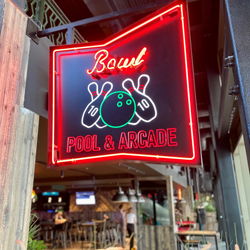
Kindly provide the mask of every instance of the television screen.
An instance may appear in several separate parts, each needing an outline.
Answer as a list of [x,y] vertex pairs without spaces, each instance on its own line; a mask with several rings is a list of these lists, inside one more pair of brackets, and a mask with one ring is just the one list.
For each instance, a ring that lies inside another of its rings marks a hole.
[[97,202],[95,202],[95,198],[94,191],[89,191],[87,192],[76,192],[76,204],[79,205],[93,205]]

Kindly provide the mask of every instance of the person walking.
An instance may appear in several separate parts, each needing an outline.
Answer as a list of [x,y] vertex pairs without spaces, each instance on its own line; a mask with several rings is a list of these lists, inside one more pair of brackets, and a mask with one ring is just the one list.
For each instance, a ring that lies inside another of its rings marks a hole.
[[[136,222],[136,217],[134,213],[132,213],[133,210],[131,206],[129,209],[126,217],[127,221],[127,230],[129,235],[129,239],[131,237],[130,242],[130,250],[132,250],[132,249],[134,245],[134,226]],[[132,235],[132,238],[131,236]]]
[[126,228],[125,219],[125,215],[123,211],[123,206],[122,203],[119,207],[119,210],[112,214],[112,219],[119,225],[119,229],[121,236],[121,242],[123,249],[125,246],[125,236]]
[[[198,205],[197,209],[196,213],[197,211],[197,221],[199,224],[199,230],[203,230],[203,231],[205,230],[206,216],[206,210],[202,202],[201,201]],[[207,244],[206,238],[207,237],[204,237],[204,240]]]
[[200,202],[197,208],[197,221],[199,224],[199,230],[205,230],[206,216],[206,211],[205,207],[204,207],[202,202]]

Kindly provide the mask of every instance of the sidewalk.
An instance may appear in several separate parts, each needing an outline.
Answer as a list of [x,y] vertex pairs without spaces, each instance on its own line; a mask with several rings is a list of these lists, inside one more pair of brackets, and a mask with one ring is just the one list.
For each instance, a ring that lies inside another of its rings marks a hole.
[[[222,242],[220,238],[220,234],[218,233],[217,233],[218,249],[221,250],[226,250],[226,246],[225,242]],[[216,246],[214,237],[207,237],[207,241],[210,243],[212,243],[212,247],[208,249],[211,250],[216,250]],[[194,238],[200,241],[203,241],[203,238],[201,237],[196,237]]]

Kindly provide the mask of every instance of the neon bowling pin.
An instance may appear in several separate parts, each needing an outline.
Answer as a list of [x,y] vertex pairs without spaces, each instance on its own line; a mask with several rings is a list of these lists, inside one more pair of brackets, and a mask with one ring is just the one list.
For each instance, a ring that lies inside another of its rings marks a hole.
[[100,129],[101,129],[105,127],[106,127],[108,126],[104,124],[100,118],[95,124],[97,128],[98,127]]
[[[142,74],[138,79],[137,86],[137,90],[142,93],[145,94],[145,91],[150,79],[148,75],[144,74]],[[129,125],[136,125],[140,122],[141,118],[137,117],[139,116],[134,116],[132,120],[129,123]],[[141,83],[141,79],[142,77],[146,77],[147,78],[147,82],[145,83]]]
[[136,114],[131,121],[130,120],[129,125],[136,125],[141,121],[141,117],[140,119]]
[[149,96],[140,92],[135,88],[134,83],[132,79],[129,78],[125,80],[122,83],[123,88],[133,97],[136,103],[136,115],[140,118],[145,122],[149,122],[153,120],[157,115],[157,111],[154,103]]
[[[145,94],[146,89],[148,84],[150,80],[150,77],[148,75],[144,74],[142,74],[138,79],[137,86],[137,90],[144,94]],[[141,81],[141,78],[147,78],[147,82],[145,83]]]
[[[110,82],[105,82],[103,85],[101,90],[98,96],[89,103],[85,109],[83,113],[81,121],[82,125],[88,128],[90,128],[96,124],[96,123],[100,118],[100,114],[99,112],[100,106],[103,100],[113,88],[113,84]],[[93,99],[93,94],[92,97]]]
[[88,90],[91,96],[91,101],[92,101],[97,98],[98,94],[98,86],[96,82],[93,82],[88,85]]

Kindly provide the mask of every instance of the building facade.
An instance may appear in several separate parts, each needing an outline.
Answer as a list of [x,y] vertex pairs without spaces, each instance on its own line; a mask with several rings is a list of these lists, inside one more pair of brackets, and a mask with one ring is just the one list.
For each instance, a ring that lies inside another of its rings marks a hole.
[[[0,228],[1,241],[0,249],[19,249],[27,240],[31,203],[30,199],[34,181],[35,165],[44,164],[44,150],[39,150],[42,138],[46,137],[47,99],[48,82],[45,81],[48,74],[48,65],[41,64],[40,61],[46,64],[47,56],[42,57],[42,53],[48,50],[49,46],[62,44],[101,40],[122,29],[143,16],[173,1],[147,1],[140,3],[126,1],[122,3],[114,0],[85,2],[81,7],[86,15],[82,16],[77,12],[73,13],[73,9],[79,8],[77,1],[71,4],[75,7],[70,10],[64,2],[56,1],[22,1],[0,0],[0,49],[1,53],[0,74],[0,179],[1,190],[0,199],[0,218],[2,222]],[[250,242],[249,222],[250,212],[250,198],[248,194],[250,179],[249,175],[250,149],[250,130],[249,121],[250,117],[249,64],[248,59],[250,30],[248,26],[250,3],[246,1],[220,0],[188,0],[188,5],[195,80],[199,127],[203,162],[203,168],[187,170],[186,175],[190,177],[187,184],[193,187],[195,193],[206,192],[213,192],[216,200],[219,226],[219,233],[224,232],[221,236],[229,245],[231,250],[236,242],[248,249]],[[45,30],[78,20],[94,17],[113,12],[117,14],[131,7],[129,15],[119,19],[105,20],[99,23],[94,19],[94,26],[76,29],[73,36],[68,41],[65,33],[49,34],[51,39],[36,36],[40,28]],[[138,10],[144,5],[148,7],[148,11],[142,14]],[[38,140],[38,133],[42,134]],[[147,166],[153,169],[156,166]],[[39,183],[35,178],[35,183]]]

